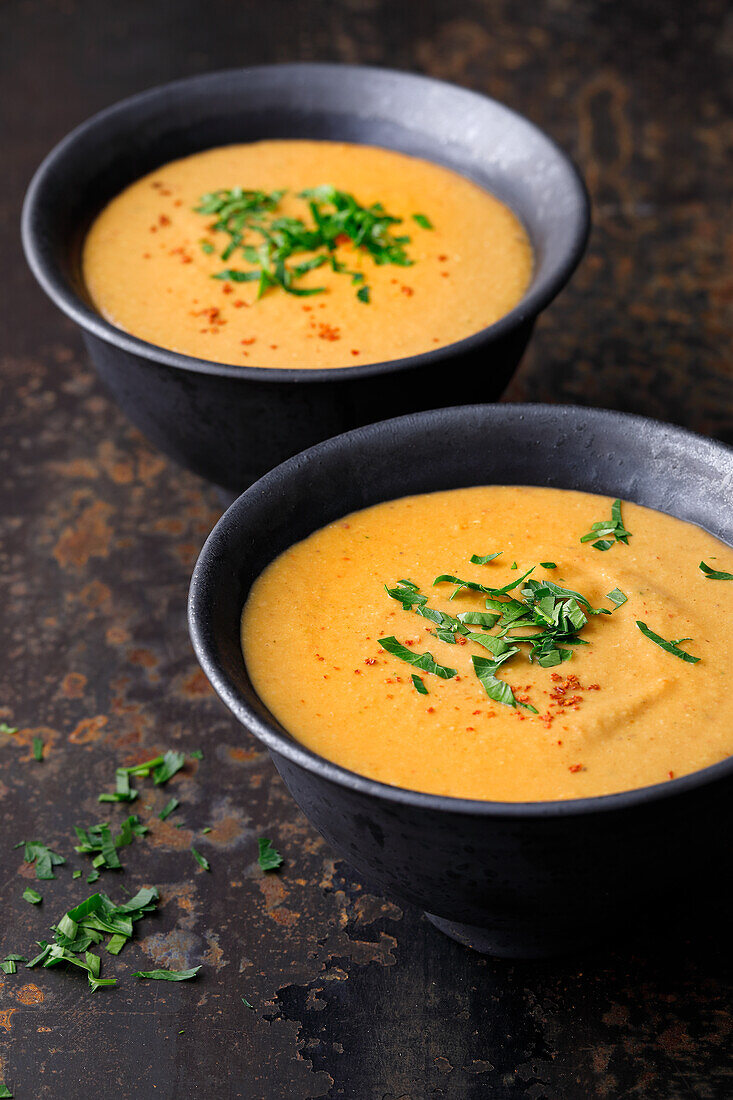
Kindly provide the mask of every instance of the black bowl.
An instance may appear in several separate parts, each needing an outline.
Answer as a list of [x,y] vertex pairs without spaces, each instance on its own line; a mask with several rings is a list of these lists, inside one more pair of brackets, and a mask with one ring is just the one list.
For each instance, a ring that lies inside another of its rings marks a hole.
[[370,880],[401,899],[424,908],[437,926],[460,941],[497,954],[526,957],[555,953],[607,936],[617,939],[625,927],[658,919],[666,929],[680,896],[693,897],[702,911],[727,877],[733,809],[733,758],[682,778],[624,793],[568,801],[512,803],[466,800],[404,790],[357,775],[322,758],[293,740],[254,693],[240,650],[240,613],[253,580],[277,554],[318,528],[354,510],[410,494],[484,484],[545,485],[620,496],[695,523],[733,544],[733,452],[724,446],[669,425],[619,413],[560,406],[500,405],[445,409],[382,422],[327,441],[287,461],[248,489],[219,521],[205,545],[192,578],[188,619],[196,655],[216,691],[240,722],[266,745],[282,778],[309,819],[338,852]]
[[[52,300],[81,327],[93,363],[127,415],[158,446],[177,461],[218,484],[238,492],[277,463],[321,439],[382,417],[441,405],[448,390],[467,403],[497,399],[520,360],[538,313],[558,294],[580,259],[590,226],[586,188],[568,158],[534,125],[496,101],[442,82],[400,72],[329,64],[292,64],[227,71],[172,83],[123,101],[79,126],[48,155],[30,185],[23,213],[23,242],[31,269]],[[330,139],[380,145],[444,164],[483,184],[514,209],[528,230],[537,264],[530,287],[518,305],[496,323],[461,342],[410,358],[338,369],[275,369],[222,365],[161,349],[113,327],[92,309],[80,275],[80,249],[87,228],[100,209],[125,186],[164,163],[212,146],[270,137]]]

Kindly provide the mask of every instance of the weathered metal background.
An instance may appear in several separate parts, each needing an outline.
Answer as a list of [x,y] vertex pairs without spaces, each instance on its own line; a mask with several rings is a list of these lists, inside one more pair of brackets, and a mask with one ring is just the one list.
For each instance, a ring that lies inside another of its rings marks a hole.
[[[733,24],[724,0],[690,5],[659,0],[611,4],[598,0],[420,2],[387,0],[228,2],[224,0],[6,0],[0,13],[2,144],[2,386],[0,406],[2,564],[0,717],[22,732],[0,739],[1,952],[27,952],[53,921],[91,889],[62,867],[37,908],[20,898],[33,875],[12,845],[21,838],[38,839],[71,856],[74,826],[100,820],[97,792],[111,785],[114,768],[168,748],[203,748],[204,756],[161,790],[144,781],[136,809],[152,827],[150,837],[125,850],[126,871],[100,882],[116,899],[142,884],[158,884],[164,903],[106,972],[121,977],[119,988],[90,994],[82,977],[59,971],[21,971],[0,981],[0,1074],[20,1100],[102,1095],[140,1100],[187,1098],[425,1100],[729,1097],[732,1093],[729,944],[713,933],[608,948],[583,959],[514,964],[481,958],[442,938],[421,916],[376,895],[333,856],[292,804],[267,759],[213,698],[192,656],[185,626],[186,584],[199,547],[218,513],[214,491],[154,453],[111,404],[86,362],[77,333],[39,293],[21,259],[17,226],[22,192],[39,159],[71,126],[122,96],[168,79],[224,66],[297,59],[337,59],[415,68],[491,93],[527,113],[575,155],[588,179],[596,214],[590,252],[568,290],[546,315],[507,396],[515,400],[572,401],[645,413],[730,439],[732,275],[728,189]],[[136,983],[136,968],[204,964],[195,983]],[[280,875],[263,876],[255,864],[258,834],[267,833],[287,859]],[[171,793],[182,799],[182,830],[155,817]],[[30,745],[37,733],[46,739],[46,761],[35,764]],[[208,875],[190,857],[192,840],[212,863]]]

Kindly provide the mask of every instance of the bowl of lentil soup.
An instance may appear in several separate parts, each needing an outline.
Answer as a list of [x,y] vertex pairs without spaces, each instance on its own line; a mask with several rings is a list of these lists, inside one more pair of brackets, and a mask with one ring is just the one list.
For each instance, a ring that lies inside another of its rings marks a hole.
[[194,569],[189,600],[189,622],[196,655],[214,688],[239,722],[265,745],[296,802],[337,852],[386,893],[422,908],[440,930],[479,950],[518,958],[551,955],[673,920],[687,897],[701,913],[719,906],[727,889],[717,870],[727,859],[733,787],[726,667],[733,641],[724,610],[733,586],[732,453],[725,445],[637,416],[571,407],[497,405],[444,409],[386,421],[331,439],[282,464],[239,497],[212,532]]
[[79,126],[48,155],[30,185],[22,217],[26,258],[43,289],[79,327],[97,370],[129,418],[167,455],[228,490],[237,492],[282,460],[329,435],[381,418],[451,402],[495,400],[519,363],[537,317],[567,281],[584,251],[589,225],[588,197],[569,157],[529,121],[487,97],[424,76],[335,64],[292,64],[221,72],[175,82],[123,101]]

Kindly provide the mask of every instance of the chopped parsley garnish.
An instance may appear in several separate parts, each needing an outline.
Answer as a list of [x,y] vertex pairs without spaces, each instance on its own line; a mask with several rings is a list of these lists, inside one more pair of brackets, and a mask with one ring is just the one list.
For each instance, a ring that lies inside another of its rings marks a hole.
[[[98,802],[126,802],[133,801],[139,796],[137,791],[130,786],[130,777],[148,778],[151,774],[155,785],[163,785],[185,766],[186,754],[181,752],[170,750],[163,754],[137,765],[129,767],[117,767],[115,774],[116,788],[114,792],[106,792],[98,796]],[[191,758],[201,759],[200,750],[190,754]]]
[[394,636],[378,639],[378,643],[383,649],[425,672],[434,674],[443,679],[451,679],[457,674],[458,670],[437,664],[430,653],[418,654],[413,652],[407,647],[398,642]]
[[39,842],[28,842],[22,841],[14,847],[24,847],[24,861],[28,863],[35,863],[36,876],[37,880],[47,880],[56,878],[52,868],[66,863],[66,859]]
[[23,893],[22,898],[31,904],[40,904],[43,900],[41,894],[32,888],[26,888]]
[[169,800],[161,811],[158,816],[160,820],[164,820],[180,806],[180,801],[174,797]]
[[416,213],[412,215],[413,220],[422,228],[432,230],[434,227],[426,215],[420,213]]
[[133,976],[139,979],[147,979],[171,981],[181,981],[193,979],[200,969],[200,965],[193,968],[178,971],[162,969],[156,969],[148,971],[136,971]]
[[9,726],[6,722],[0,722],[0,733],[8,735],[13,735],[18,732],[18,728]]
[[248,1001],[246,997],[242,996],[241,995],[241,1000],[242,1002],[245,1006],[246,1007],[250,1009],[254,1009],[254,1006]]
[[34,736],[32,744],[33,752],[35,761],[40,762],[43,760],[44,752],[44,740],[39,736]]
[[27,958],[18,954],[8,954],[0,964],[0,969],[7,975],[11,975],[17,973],[17,962],[25,963],[28,962]]
[[258,837],[258,862],[261,869],[266,872],[276,870],[283,864],[283,859],[279,853],[272,845],[270,840],[265,837]]
[[[528,660],[550,669],[570,659],[573,646],[589,644],[577,635],[592,615],[610,615],[611,611],[604,608],[595,609],[581,593],[546,580],[529,579],[534,567],[516,579],[500,588],[489,587],[448,574],[440,574],[432,584],[449,583],[459,586],[450,598],[465,588],[486,595],[486,611],[464,612],[455,617],[427,606],[427,598],[414,582],[402,578],[395,587],[384,586],[388,595],[400,603],[402,607],[436,624],[435,638],[455,645],[457,634],[489,651],[491,657],[472,657],[475,672],[491,699],[513,707],[520,705],[537,714],[535,708],[516,699],[510,686],[496,676],[497,668],[519,652],[522,645],[529,645]],[[436,673],[446,679],[456,675],[456,670],[444,668],[436,663],[431,653],[417,654],[390,637],[378,640],[382,648],[424,671]],[[625,603],[628,598],[617,588],[607,595],[616,608]],[[493,556],[483,558],[473,555],[473,564],[483,564]],[[523,584],[521,599],[508,594]],[[422,679],[412,675],[413,686],[420,691]],[[482,627],[483,631],[471,631],[472,626]],[[497,634],[486,633],[497,626]],[[541,563],[547,569],[555,563]],[[509,633],[521,627],[522,633]]]
[[650,629],[646,624],[640,621],[636,621],[637,626],[643,634],[656,644],[666,651],[688,663],[697,663],[702,659],[694,656],[679,648],[681,642],[693,640],[689,638],[682,638],[668,641],[663,638]]
[[421,677],[416,674],[412,674],[411,679],[414,687],[417,692],[422,695],[428,695],[429,693]]
[[4,1083],[0,1083],[0,1100],[13,1100],[13,1094]]
[[199,865],[206,871],[210,871],[211,869],[209,861],[200,853],[192,846],[190,850],[194,858]]
[[93,881],[98,878],[100,869],[123,869],[117,849],[131,844],[135,836],[143,836],[148,832],[148,828],[140,823],[137,815],[131,815],[121,823],[119,835],[113,837],[109,823],[101,823],[88,828],[74,827],[79,843],[74,850],[81,854],[93,854],[92,864],[93,872],[97,873]]
[[698,568],[705,574],[706,579],[715,580],[733,580],[733,574],[721,571],[714,570],[703,561],[701,561]]
[[556,569],[557,567],[556,562],[547,561],[549,562],[539,562],[540,566],[546,569]]
[[155,888],[142,888],[136,895],[118,907],[104,894],[94,894],[63,915],[52,929],[54,942],[39,941],[40,953],[26,965],[30,968],[41,965],[46,968],[63,963],[75,966],[86,972],[91,990],[115,985],[117,980],[113,978],[101,978],[101,957],[88,949],[92,946],[100,944],[108,934],[107,952],[116,955],[133,935],[133,923],[155,909],[159,895]]
[[591,525],[591,530],[580,538],[581,543],[591,542],[596,549],[603,551],[609,550],[615,541],[627,544],[631,533],[624,526],[621,514],[621,499],[616,499],[612,506],[611,519],[607,521],[597,521]]
[[[209,227],[228,235],[229,241],[220,255],[224,263],[233,256],[253,266],[247,270],[229,267],[215,274],[214,278],[236,282],[258,282],[257,300],[270,288],[277,287],[295,296],[308,296],[325,292],[325,286],[301,287],[297,282],[308,272],[328,264],[334,272],[350,277],[353,285],[358,285],[357,298],[367,304],[370,300],[370,288],[364,284],[364,272],[352,270],[336,258],[339,245],[350,243],[356,253],[369,255],[376,265],[390,264],[405,267],[413,265],[403,247],[411,241],[407,235],[395,236],[391,230],[403,220],[387,213],[380,202],[364,207],[353,195],[328,185],[299,192],[298,197],[307,200],[310,220],[277,214],[285,190],[266,192],[241,188],[223,189],[202,196],[195,212],[217,219]],[[424,228],[432,228],[425,215],[414,215],[414,220]],[[292,257],[312,253],[310,259],[292,263]]]

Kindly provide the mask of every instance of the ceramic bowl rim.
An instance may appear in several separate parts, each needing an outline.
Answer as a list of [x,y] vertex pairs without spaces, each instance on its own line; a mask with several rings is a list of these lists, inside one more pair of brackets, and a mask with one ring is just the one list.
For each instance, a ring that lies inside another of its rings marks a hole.
[[[397,373],[468,354],[503,337],[534,318],[552,301],[569,279],[583,255],[591,229],[590,202],[586,185],[576,165],[552,138],[522,114],[491,97],[443,80],[412,72],[367,65],[347,65],[330,62],[291,62],[277,64],[225,69],[168,82],[120,100],[82,122],[56,144],[37,169],[26,192],[21,219],[21,236],[27,261],[38,283],[56,306],[87,333],[125,352],[174,369],[248,381],[303,384],[353,380],[388,373]],[[437,349],[398,359],[338,368],[274,368],[217,363],[165,349],[119,329],[91,309],[62,276],[52,270],[39,239],[36,223],[45,220],[46,184],[69,150],[90,131],[155,99],[163,99],[178,88],[206,88],[228,78],[269,71],[287,80],[305,71],[320,71],[336,78],[345,70],[413,82],[456,92],[491,105],[492,109],[518,120],[541,137],[553,151],[567,175],[568,184],[573,190],[573,230],[568,236],[564,257],[549,272],[532,284],[514,308],[492,324],[467,337]]]
[[560,818],[619,811],[678,796],[702,786],[733,775],[733,755],[724,760],[676,779],[612,794],[554,801],[508,802],[460,798],[411,790],[368,778],[332,762],[310,750],[252,709],[220,667],[213,650],[205,595],[215,563],[227,560],[219,550],[227,545],[227,533],[246,509],[248,501],[268,492],[269,486],[335,446],[348,446],[349,440],[365,433],[385,430],[385,424],[394,427],[405,421],[428,420],[453,411],[465,413],[488,407],[523,415],[526,421],[551,411],[563,416],[580,414],[599,423],[611,419],[625,423],[631,433],[647,427],[654,431],[662,430],[683,441],[693,441],[719,453],[729,454],[733,461],[733,449],[726,444],[666,422],[613,410],[567,405],[504,403],[497,405],[463,406],[410,414],[358,428],[319,443],[275,467],[241,494],[216,523],[202,548],[191,578],[188,605],[189,634],[198,660],[214,690],[240,723],[271,751],[322,779],[382,801],[453,814],[512,819]]

